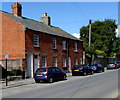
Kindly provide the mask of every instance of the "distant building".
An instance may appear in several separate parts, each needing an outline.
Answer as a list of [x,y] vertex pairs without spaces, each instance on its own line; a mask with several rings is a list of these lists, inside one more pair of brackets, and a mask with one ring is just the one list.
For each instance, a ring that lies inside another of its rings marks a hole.
[[0,10],[0,14],[2,14],[2,26],[0,23],[0,27],[2,27],[2,39],[0,43],[2,43],[2,56],[0,53],[0,64],[5,67],[5,56],[3,55],[7,54],[9,55],[8,66],[8,70],[17,69],[19,69],[26,72],[27,77],[33,77],[33,74],[37,68],[42,67],[56,66],[63,70],[68,68],[70,71],[74,65],[83,63],[83,41],[82,41],[61,29],[57,27],[52,26],[50,17],[45,12],[43,15],[40,19],[42,21],[36,21],[28,18],[22,17],[22,8],[21,4],[17,2],[12,5],[12,13],[5,12]]
[[118,28],[117,33],[118,31],[117,36],[118,37],[120,37],[120,25],[118,25]]

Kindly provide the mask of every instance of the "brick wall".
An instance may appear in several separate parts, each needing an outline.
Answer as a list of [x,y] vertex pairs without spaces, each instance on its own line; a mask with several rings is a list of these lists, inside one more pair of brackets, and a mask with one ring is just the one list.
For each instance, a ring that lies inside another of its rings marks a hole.
[[0,13],[2,16],[2,24],[0,24],[0,27],[2,27],[2,40],[0,42],[2,42],[2,54],[0,54],[0,59],[4,59],[4,56],[6,53],[9,54],[9,59],[18,59],[25,58],[25,40],[24,27],[20,24],[10,18],[1,12]]
[[[71,58],[71,67],[75,66],[74,65],[74,59],[77,58],[78,60],[78,65],[80,62],[80,58],[82,58],[83,54],[83,43],[80,41],[76,41],[78,44],[78,51],[76,54],[74,51],[74,44],[75,40],[68,39],[61,37],[51,35],[40,32],[38,32],[31,30],[25,30],[23,26],[17,22],[13,20],[1,12],[0,13],[1,15],[2,13],[2,24],[0,24],[0,27],[2,27],[2,41],[1,39],[2,47],[2,53],[0,59],[4,59],[4,54],[9,54],[9,59],[12,59],[9,61],[13,61],[10,64],[10,69],[15,68],[15,65],[18,69],[20,66],[21,70],[27,70],[27,64],[26,66],[27,60],[27,54],[31,54],[29,53],[35,54],[39,54],[40,60],[39,62],[41,67],[42,63],[41,59],[43,55],[47,57],[47,66],[52,66],[53,64],[53,57],[56,56],[57,58],[57,66],[62,69],[63,69],[63,61],[62,63],[63,57],[65,57],[67,61],[68,54],[68,50],[69,51],[69,55]],[[33,45],[33,35],[34,33],[38,34],[40,38],[40,47],[35,48]],[[64,51],[63,49],[62,51],[62,41],[65,40],[68,42],[67,49],[69,44],[69,50],[68,49]],[[57,49],[55,50],[52,49],[52,39],[55,38],[56,38],[57,42]],[[17,59],[23,60],[22,61],[22,62],[18,60]],[[66,62],[67,66],[68,66],[68,61],[67,64]],[[4,64],[4,61],[3,62]]]
[[[22,66],[23,60],[21,59],[8,59],[7,61],[8,71],[12,71],[10,70],[15,69],[23,70]],[[0,60],[0,65],[4,67],[6,70],[6,60]]]
[[[65,40],[66,40],[69,45],[69,55],[71,58],[71,66],[74,66],[74,59],[77,58],[78,60],[78,64],[80,64],[80,58],[84,57],[83,56],[83,45],[82,41],[75,41],[77,42],[78,42],[78,51],[76,54],[74,51],[74,42],[75,42],[74,40],[62,38],[62,37],[55,36],[43,33],[30,30],[26,30],[25,34],[26,40],[25,38],[26,43],[25,41],[26,45],[25,43],[26,49],[26,53],[30,53],[34,54],[39,53],[40,59],[40,66],[42,65],[42,61],[41,60],[42,56],[46,56],[47,58],[47,66],[52,66],[53,64],[53,57],[56,56],[57,58],[57,66],[62,69],[63,69],[62,58],[65,57],[67,58],[67,50],[63,51],[65,50],[62,50],[62,41]],[[37,48],[33,46],[33,35],[34,33],[38,34],[40,38],[40,47],[37,47]],[[52,38],[56,38],[57,42],[57,48],[56,50],[52,49]],[[67,65],[68,67],[68,63],[67,61]]]

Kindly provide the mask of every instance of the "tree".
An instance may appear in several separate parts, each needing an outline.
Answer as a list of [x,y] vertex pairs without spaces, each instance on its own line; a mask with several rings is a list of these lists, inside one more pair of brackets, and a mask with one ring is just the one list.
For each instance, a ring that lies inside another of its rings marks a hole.
[[90,60],[89,59],[90,63],[89,61],[90,65],[94,56],[96,57],[99,56],[103,56],[107,58],[108,57],[114,56],[116,49],[115,45],[116,41],[116,33],[115,31],[117,27],[115,20],[109,19],[108,19],[104,21],[97,21],[93,23],[92,23],[91,27],[92,25],[91,32],[91,44],[89,48],[89,42],[88,44],[89,38],[89,25],[85,26],[83,26],[80,30],[80,37],[81,35],[80,39],[83,40],[84,49],[86,53],[86,58],[87,56]]

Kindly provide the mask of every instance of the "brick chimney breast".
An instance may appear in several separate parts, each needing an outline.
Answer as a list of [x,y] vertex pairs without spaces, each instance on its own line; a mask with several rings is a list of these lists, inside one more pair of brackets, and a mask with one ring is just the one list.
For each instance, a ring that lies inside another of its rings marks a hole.
[[13,4],[12,7],[12,13],[18,16],[22,16],[22,7],[20,3],[18,2],[17,2]]
[[51,23],[51,19],[48,15],[47,17],[47,13],[44,13],[40,19],[40,21],[44,23],[45,24],[50,25]]

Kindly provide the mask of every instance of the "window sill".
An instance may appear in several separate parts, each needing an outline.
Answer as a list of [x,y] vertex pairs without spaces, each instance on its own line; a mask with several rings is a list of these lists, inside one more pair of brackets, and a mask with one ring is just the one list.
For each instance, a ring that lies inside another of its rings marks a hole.
[[34,48],[39,48],[41,46],[34,46]]
[[53,48],[53,50],[57,50],[57,48]]
[[61,50],[66,51],[66,49],[63,49]]
[[78,50],[74,50],[75,53],[78,53]]

